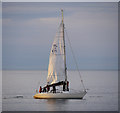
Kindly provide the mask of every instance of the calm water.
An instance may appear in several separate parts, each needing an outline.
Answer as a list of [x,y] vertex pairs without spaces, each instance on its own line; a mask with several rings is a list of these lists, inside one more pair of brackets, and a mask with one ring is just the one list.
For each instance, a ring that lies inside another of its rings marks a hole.
[[[82,77],[84,81],[85,86],[88,90],[88,92],[84,98],[83,100],[75,99],[34,99],[33,96],[35,93],[35,89],[39,87],[40,85],[44,86],[46,82],[47,72],[48,71],[3,71],[3,82],[2,80],[3,87],[2,94],[3,92],[2,103],[2,110],[5,111],[117,111],[118,109],[118,72],[116,71],[81,71]],[[70,88],[71,90],[75,89],[77,90],[81,89],[80,84],[80,79],[78,75],[78,72],[74,71],[68,71],[68,79],[70,82]],[[19,95],[23,96],[23,98],[17,98],[18,94]]]

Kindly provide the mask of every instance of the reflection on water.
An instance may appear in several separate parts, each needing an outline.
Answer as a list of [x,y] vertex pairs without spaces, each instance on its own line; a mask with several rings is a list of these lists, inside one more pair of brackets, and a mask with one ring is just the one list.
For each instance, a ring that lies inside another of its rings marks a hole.
[[47,99],[46,104],[47,102],[47,106],[50,111],[55,111],[55,110],[59,111],[63,109],[65,110],[66,109],[66,105],[67,105],[69,100],[67,99]]
[[69,99],[47,99],[47,103],[50,104],[54,104],[52,105],[57,104],[67,104],[68,100]]

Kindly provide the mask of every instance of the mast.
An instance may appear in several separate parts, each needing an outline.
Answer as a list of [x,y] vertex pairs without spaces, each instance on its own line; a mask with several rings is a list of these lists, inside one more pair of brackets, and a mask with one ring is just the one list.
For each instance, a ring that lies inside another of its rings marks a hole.
[[[64,59],[65,71],[65,82],[67,85],[67,73],[66,60],[66,56],[65,43],[64,30],[64,20],[63,13],[63,9],[61,9],[62,15],[62,25],[63,29],[62,27],[63,31],[62,29],[63,33],[63,37],[64,47]],[[64,88],[67,90],[67,87]]]

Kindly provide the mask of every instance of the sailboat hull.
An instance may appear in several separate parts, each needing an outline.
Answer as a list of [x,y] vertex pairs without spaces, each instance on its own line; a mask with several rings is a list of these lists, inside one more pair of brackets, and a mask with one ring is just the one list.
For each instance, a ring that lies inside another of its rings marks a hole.
[[85,97],[86,91],[80,91],[82,92],[74,93],[38,93],[34,95],[34,98],[37,99],[83,99],[84,95]]

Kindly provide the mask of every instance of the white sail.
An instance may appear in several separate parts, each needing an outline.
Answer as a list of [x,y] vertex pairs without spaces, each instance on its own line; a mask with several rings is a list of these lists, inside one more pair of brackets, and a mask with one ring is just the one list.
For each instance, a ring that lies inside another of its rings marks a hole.
[[64,55],[64,39],[62,38],[64,38],[63,34],[64,36],[63,32],[64,34],[63,29],[64,31],[63,27],[63,23],[62,21],[59,27],[58,32],[57,32],[53,42],[49,58],[48,74],[47,80],[47,84],[51,84],[56,83],[60,81],[64,81],[65,79],[65,70]]

